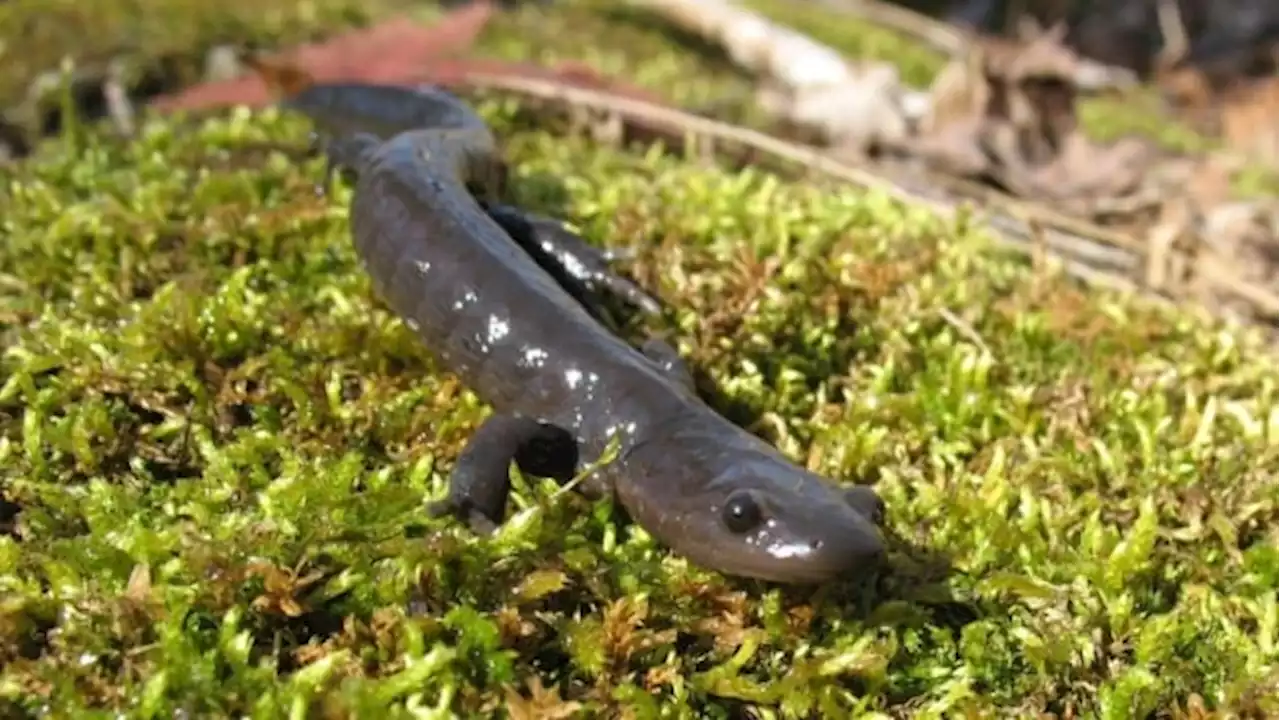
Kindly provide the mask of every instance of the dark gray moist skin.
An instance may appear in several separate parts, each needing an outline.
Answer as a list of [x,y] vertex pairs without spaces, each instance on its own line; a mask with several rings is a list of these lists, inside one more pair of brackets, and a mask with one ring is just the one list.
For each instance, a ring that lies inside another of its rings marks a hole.
[[665,545],[700,566],[728,574],[776,582],[809,584],[856,577],[880,563],[885,551],[878,527],[884,509],[880,499],[868,486],[841,486],[793,464],[767,443],[723,418],[699,398],[687,369],[673,348],[654,338],[635,349],[600,323],[590,303],[570,292],[579,289],[611,291],[647,311],[656,311],[656,301],[606,267],[611,258],[555,222],[498,203],[503,177],[496,139],[480,117],[459,98],[438,89],[354,84],[316,85],[282,103],[309,116],[323,137],[331,166],[349,168],[356,177],[349,222],[356,247],[377,291],[443,367],[450,369],[494,410],[456,461],[447,498],[431,506],[431,515],[453,514],[484,534],[503,521],[509,488],[508,469],[513,460],[525,473],[567,482],[617,441],[617,458],[592,472],[578,488],[590,499],[612,494],[635,521]]

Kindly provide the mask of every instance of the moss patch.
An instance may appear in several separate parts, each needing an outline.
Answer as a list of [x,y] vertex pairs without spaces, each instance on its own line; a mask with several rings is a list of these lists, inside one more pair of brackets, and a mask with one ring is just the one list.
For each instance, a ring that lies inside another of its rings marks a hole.
[[741,582],[691,567],[634,526],[618,525],[617,509],[521,483],[516,505],[536,509],[492,541],[423,517],[423,501],[440,496],[453,457],[487,409],[428,359],[418,342],[373,295],[348,238],[345,186],[320,199],[311,190],[323,167],[271,147],[303,147],[308,127],[298,119],[237,114],[189,126],[150,124],[134,145],[83,134],[53,145],[5,180],[0,276],[0,479],[21,513],[0,541],[0,715],[192,715],[273,717],[306,712],[394,717],[490,714],[511,704],[539,713],[626,710],[641,718],[678,703],[711,718],[767,707],[783,716],[1050,712],[1130,717],[1203,705],[1264,714],[1276,713],[1278,395],[1275,364],[1257,341],[1191,316],[1082,290],[994,252],[982,235],[868,193],[791,185],[764,174],[691,166],[655,153],[623,152],[521,129],[508,104],[483,105],[517,162],[515,201],[574,220],[594,243],[642,247],[634,272],[677,310],[667,323],[685,354],[716,382],[717,404],[805,465],[840,480],[873,482],[888,502],[889,525],[902,542],[886,575],[812,593]]

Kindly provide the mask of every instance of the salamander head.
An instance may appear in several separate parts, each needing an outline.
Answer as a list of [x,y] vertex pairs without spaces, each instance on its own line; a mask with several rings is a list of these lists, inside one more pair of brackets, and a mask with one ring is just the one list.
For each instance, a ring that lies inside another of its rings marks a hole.
[[762,457],[754,461],[736,463],[711,483],[712,492],[700,497],[698,518],[680,528],[685,540],[680,551],[699,564],[730,574],[777,582],[806,584],[858,577],[880,563],[884,555],[884,545],[877,526],[883,514],[883,502],[866,486],[841,487],[778,458]]
[[403,132],[421,129],[484,129],[484,121],[460,98],[438,87],[352,82],[315,83],[281,100],[281,107],[304,114],[325,134],[340,136],[366,133],[385,141]]

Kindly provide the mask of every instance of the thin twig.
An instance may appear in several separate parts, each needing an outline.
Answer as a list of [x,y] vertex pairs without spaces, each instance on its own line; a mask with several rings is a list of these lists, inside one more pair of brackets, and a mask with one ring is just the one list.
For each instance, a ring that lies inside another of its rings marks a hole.
[[971,324],[958,316],[948,308],[943,307],[938,310],[940,316],[963,336],[975,345],[986,355],[993,358],[994,356],[990,348]]
[[[930,177],[927,188],[911,188],[863,169],[834,160],[815,147],[800,145],[756,131],[647,102],[536,79],[478,74],[466,77],[467,85],[492,90],[511,92],[539,99],[612,111],[642,126],[680,139],[687,133],[709,138],[722,146],[735,146],[787,161],[868,190],[880,192],[906,204],[926,206],[946,218],[954,218],[957,212],[955,201],[938,190],[937,183],[962,188],[990,205],[1009,209],[988,219],[996,233],[1014,246],[1025,250],[1032,236],[1026,220],[1037,220],[1045,228],[1057,229],[1059,236],[1050,241],[1050,246],[1066,255],[1096,260],[1119,269],[1137,265],[1138,259],[1132,257],[1143,251],[1141,243],[1026,202],[1010,201],[985,188],[943,177]],[[1088,242],[1080,247],[1080,238]]]

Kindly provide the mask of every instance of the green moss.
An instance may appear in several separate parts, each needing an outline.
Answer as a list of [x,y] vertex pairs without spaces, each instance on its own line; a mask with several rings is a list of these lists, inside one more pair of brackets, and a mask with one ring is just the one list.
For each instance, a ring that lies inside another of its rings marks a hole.
[[1124,135],[1136,134],[1151,138],[1172,151],[1195,153],[1211,149],[1214,143],[1209,139],[1171,118],[1165,116],[1154,93],[1141,92],[1120,100],[1108,97],[1086,98],[1079,103],[1078,108],[1081,123],[1092,136],[1102,141],[1112,140]]
[[[1112,141],[1127,135],[1135,135],[1152,139],[1171,152],[1190,154],[1215,152],[1222,149],[1222,140],[1203,135],[1187,125],[1171,117],[1162,109],[1156,93],[1152,90],[1140,90],[1122,99],[1110,97],[1083,98],[1078,107],[1081,124],[1091,136],[1103,142]],[[1240,197],[1275,197],[1280,190],[1280,179],[1275,168],[1264,160],[1250,161],[1233,179],[1233,188]]]
[[1236,193],[1244,197],[1274,197],[1280,194],[1280,172],[1274,167],[1269,167],[1259,164],[1254,164],[1245,168],[1233,178],[1233,187]]
[[[195,135],[157,124],[132,148],[78,135],[17,172],[3,208],[7,245],[0,253],[0,332],[8,348],[0,376],[0,474],[22,508],[20,538],[0,536],[0,714],[101,712],[277,715],[313,707],[359,714],[430,715],[430,704],[471,712],[500,706],[532,679],[590,710],[626,705],[643,717],[661,703],[684,702],[723,716],[744,702],[802,714],[1077,711],[1119,717],[1186,706],[1196,692],[1211,706],[1275,713],[1276,607],[1276,388],[1274,363],[1256,358],[1256,344],[1185,314],[1174,315],[1034,277],[972,234],[871,196],[803,189],[755,173],[733,174],[555,140],[524,129],[491,108],[511,136],[521,202],[577,220],[595,242],[651,246],[635,270],[680,309],[672,327],[695,363],[718,381],[719,406],[813,468],[839,478],[875,481],[890,504],[891,525],[913,545],[874,592],[858,586],[809,595],[729,580],[689,567],[636,528],[616,529],[611,508],[564,495],[489,543],[422,517],[422,500],[439,494],[451,460],[486,409],[429,362],[416,342],[373,297],[345,235],[344,192],[320,201],[309,192],[320,164],[297,165],[260,144],[306,139],[299,123],[241,116],[203,124]],[[629,10],[585,1],[560,10],[590,43],[563,43],[562,19],[530,10],[496,18],[481,44],[501,57],[586,61],[678,100],[752,122],[747,81],[716,53]],[[110,49],[129,36],[157,58],[248,35],[287,42],[363,17],[353,5],[293,3],[280,12],[224,3],[204,22],[151,13],[126,28],[112,14],[79,16]],[[931,58],[852,24],[828,24],[797,11],[795,24],[857,57],[899,59],[909,80],[924,82]],[[37,15],[31,60],[7,77],[46,68],[66,51]],[[521,486],[520,507],[546,502],[550,488]],[[20,37],[16,21],[30,4],[6,3],[7,36]]]
[[690,34],[680,32],[651,13],[624,4],[598,0],[571,0],[557,3],[553,12],[530,4],[494,17],[479,40],[477,52],[510,60],[527,61],[549,66],[567,62],[585,63],[601,74],[644,88],[677,105],[705,110],[741,122],[761,122],[754,108],[752,79],[728,60],[723,51]]
[[311,192],[323,165],[262,148],[306,145],[306,123],[269,113],[209,119],[195,127],[152,123],[133,145],[87,134],[49,148],[5,180],[0,278],[0,478],[21,511],[18,536],[0,535],[0,713],[11,716],[276,716],[326,713],[393,717],[489,714],[515,697],[544,710],[571,701],[589,715],[627,707],[643,718],[683,703],[703,717],[726,717],[754,705],[788,717],[913,713],[929,716],[1064,713],[1127,717],[1203,704],[1250,714],[1276,713],[1278,395],[1275,363],[1257,338],[1117,295],[1086,292],[994,251],[984,236],[873,194],[796,186],[764,174],[690,166],[657,153],[624,152],[520,129],[507,105],[484,105],[516,160],[515,201],[574,220],[594,243],[642,247],[633,272],[676,309],[665,327],[718,388],[716,404],[809,467],[843,481],[873,481],[888,503],[889,526],[905,543],[877,583],[853,582],[812,593],[731,580],[691,566],[634,526],[616,524],[618,510],[535,482],[517,485],[521,521],[488,541],[422,514],[486,407],[429,360],[424,349],[375,297],[348,238],[345,185],[323,199]]

